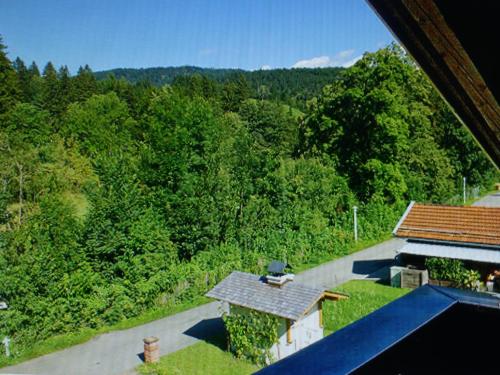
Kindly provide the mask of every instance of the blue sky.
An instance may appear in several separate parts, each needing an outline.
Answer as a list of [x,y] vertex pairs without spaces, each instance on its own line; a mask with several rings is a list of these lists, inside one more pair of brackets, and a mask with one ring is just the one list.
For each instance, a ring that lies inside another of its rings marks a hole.
[[50,60],[58,66],[66,64],[73,73],[81,65],[88,63],[94,71],[122,67],[138,68],[143,67],[193,65],[205,67],[254,69],[301,66],[341,66],[351,64],[366,51],[374,51],[394,40],[391,34],[364,0],[141,0],[0,0],[0,31],[12,60],[18,55],[28,64],[35,60],[41,68]]

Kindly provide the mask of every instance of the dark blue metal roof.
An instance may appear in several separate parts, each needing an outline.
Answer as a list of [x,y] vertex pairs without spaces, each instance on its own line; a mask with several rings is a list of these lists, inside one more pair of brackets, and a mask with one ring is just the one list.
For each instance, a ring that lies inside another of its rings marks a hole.
[[296,353],[261,370],[257,374],[263,375],[286,374],[348,374],[370,361],[458,303],[464,303],[490,307],[499,307],[500,300],[489,295],[453,289],[425,285],[381,308],[335,333]]

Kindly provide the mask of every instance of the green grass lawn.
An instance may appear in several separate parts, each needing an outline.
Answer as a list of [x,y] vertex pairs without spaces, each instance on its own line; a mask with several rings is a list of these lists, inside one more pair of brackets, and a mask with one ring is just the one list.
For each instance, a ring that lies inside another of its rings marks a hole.
[[161,358],[160,362],[152,365],[142,365],[138,367],[138,372],[143,375],[226,375],[240,375],[251,374],[260,368],[246,361],[237,359],[232,355],[214,345],[204,342],[200,342]]
[[334,302],[325,302],[323,305],[323,318],[325,335],[332,333],[359,319],[390,302],[408,293],[410,289],[395,288],[377,283],[372,281],[360,280],[356,280],[345,283],[334,290],[345,293],[351,296],[347,299]]
[[[151,365],[141,365],[138,369],[139,373],[145,375],[179,374],[194,375],[242,375],[251,374],[259,368],[246,361],[237,359],[229,353],[214,345],[204,342],[200,342],[196,344],[163,357],[159,363]],[[410,289],[399,289],[369,281],[350,281],[335,289],[350,295],[349,299],[335,302],[325,302],[323,306],[325,330],[325,334],[329,334],[359,319],[386,304],[408,293]]]

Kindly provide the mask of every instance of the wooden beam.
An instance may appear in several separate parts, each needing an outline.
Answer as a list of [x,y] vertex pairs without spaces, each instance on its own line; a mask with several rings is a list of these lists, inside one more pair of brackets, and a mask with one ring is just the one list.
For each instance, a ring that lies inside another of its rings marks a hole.
[[413,1],[403,0],[403,3],[431,42],[436,50],[442,57],[444,61],[448,66],[478,109],[484,116],[492,130],[498,132],[498,126],[500,119],[500,109],[493,95],[490,91],[483,79],[453,31],[450,29],[436,5],[434,0],[420,0],[417,2]]
[[496,166],[500,168],[500,106],[494,93],[488,86],[488,82],[483,79],[480,71],[457,36],[456,31],[462,30],[470,35],[471,31],[467,29],[467,24],[457,30],[453,29],[453,25],[449,25],[441,11],[437,0],[367,0],[408,51],[427,74],[435,86],[450,105],[461,122],[465,124]]
[[337,292],[325,291],[323,294],[323,300],[327,300],[336,301],[349,298],[350,297],[346,294]]
[[291,329],[292,323],[290,319],[286,319],[287,337],[287,343],[290,344],[292,343],[292,334]]

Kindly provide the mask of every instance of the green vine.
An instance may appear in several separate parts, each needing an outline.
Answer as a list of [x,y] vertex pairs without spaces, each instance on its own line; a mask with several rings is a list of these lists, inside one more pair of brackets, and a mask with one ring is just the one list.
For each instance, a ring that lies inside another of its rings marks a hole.
[[273,344],[278,343],[278,330],[280,323],[280,319],[275,316],[251,310],[232,310],[230,315],[224,314],[223,318],[229,338],[228,343],[229,349],[236,357],[246,359],[258,365],[265,365],[273,361],[270,350]]

